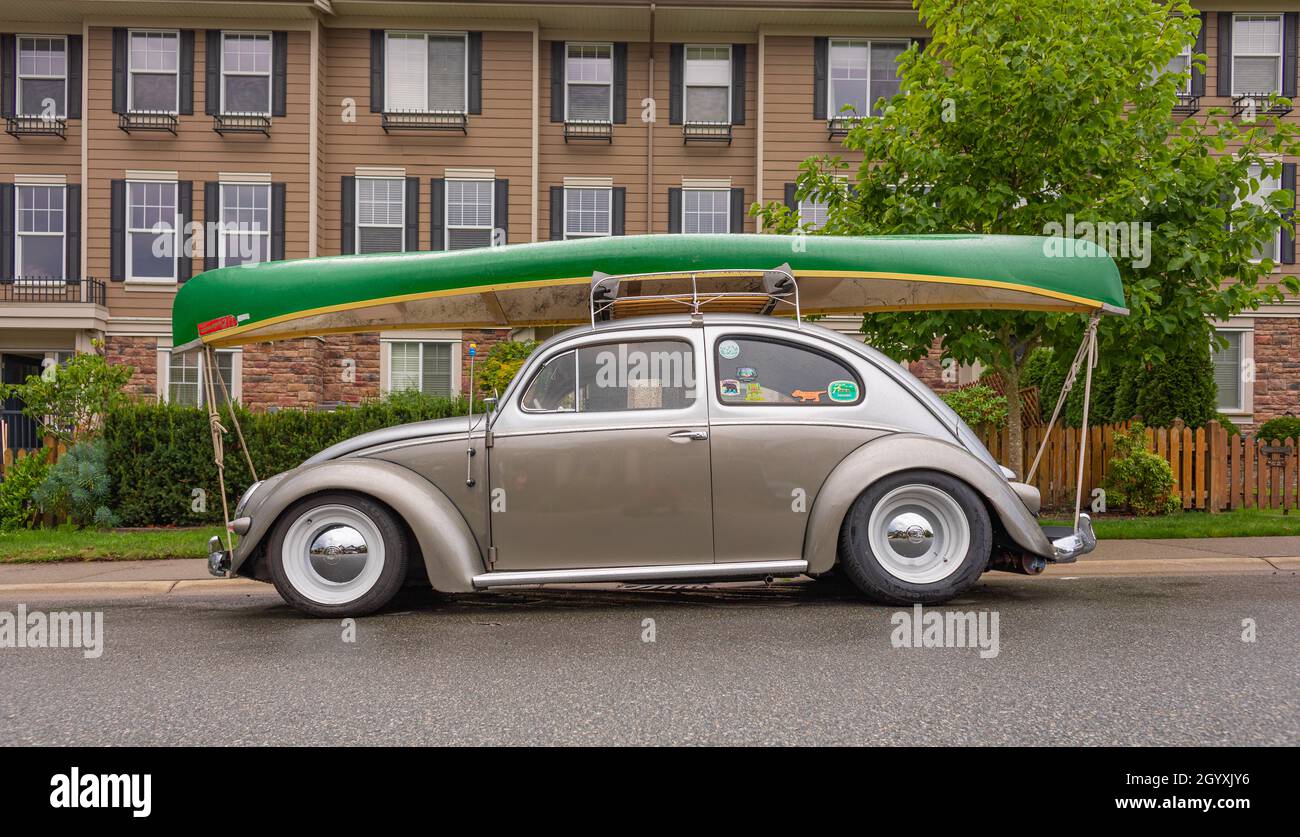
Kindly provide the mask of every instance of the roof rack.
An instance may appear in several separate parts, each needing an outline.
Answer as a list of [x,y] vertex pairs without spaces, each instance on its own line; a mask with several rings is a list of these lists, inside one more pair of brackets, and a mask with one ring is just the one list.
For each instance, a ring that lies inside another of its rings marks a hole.
[[[683,272],[661,272],[613,276],[599,272],[593,273],[589,301],[592,325],[620,318],[650,316],[660,314],[689,313],[693,321],[702,322],[703,312],[773,315],[782,304],[792,309],[796,323],[802,323],[798,285],[788,263],[769,269],[720,269]],[[689,290],[657,293],[643,293],[647,285],[663,284],[675,280],[689,280]],[[748,280],[749,287],[742,290],[723,290],[722,279],[733,283],[736,279]]]

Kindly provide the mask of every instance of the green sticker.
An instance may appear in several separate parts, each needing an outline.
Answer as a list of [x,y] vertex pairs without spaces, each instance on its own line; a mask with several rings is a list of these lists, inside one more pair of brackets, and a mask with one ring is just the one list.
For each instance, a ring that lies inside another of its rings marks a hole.
[[828,385],[828,396],[831,401],[841,403],[853,402],[858,399],[859,391],[858,386],[855,381],[843,380],[832,381]]

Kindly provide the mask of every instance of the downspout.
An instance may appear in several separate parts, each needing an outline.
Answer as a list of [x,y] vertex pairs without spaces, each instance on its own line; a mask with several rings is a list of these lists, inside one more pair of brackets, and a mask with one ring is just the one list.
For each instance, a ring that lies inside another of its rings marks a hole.
[[[764,205],[764,137],[765,97],[765,37],[764,28],[761,23],[758,30],[757,60],[756,121],[755,119],[757,165],[756,170],[756,192],[755,199],[760,206]],[[763,233],[763,216],[759,215],[756,222],[756,233]]]
[[[654,100],[655,66],[655,49],[656,45],[655,22],[656,3],[650,3],[649,8],[649,41],[647,95],[651,108],[652,119],[646,120],[647,130],[646,191],[646,234],[655,233],[653,219],[654,191],[654,131],[658,117],[657,104]],[[641,112],[644,118],[645,112],[644,105]]]

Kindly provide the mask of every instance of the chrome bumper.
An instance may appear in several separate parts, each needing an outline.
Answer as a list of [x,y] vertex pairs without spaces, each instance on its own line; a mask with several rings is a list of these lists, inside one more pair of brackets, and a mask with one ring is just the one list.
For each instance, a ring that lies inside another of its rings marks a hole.
[[211,575],[223,578],[227,577],[231,564],[231,554],[223,547],[219,536],[214,536],[209,539],[208,546],[208,568]]
[[1086,514],[1080,514],[1077,532],[1067,527],[1042,527],[1051,542],[1053,553],[1051,560],[1055,563],[1071,563],[1077,560],[1079,556],[1090,553],[1095,549],[1097,542],[1090,517]]

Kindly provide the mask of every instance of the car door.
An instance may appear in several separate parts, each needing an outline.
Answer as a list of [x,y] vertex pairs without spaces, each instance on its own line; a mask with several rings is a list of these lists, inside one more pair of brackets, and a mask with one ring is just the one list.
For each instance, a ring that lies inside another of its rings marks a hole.
[[704,397],[702,341],[700,329],[626,331],[623,336],[587,335],[555,347],[529,373],[493,425],[493,445],[489,456],[492,545],[497,549],[494,569],[527,570],[657,565],[713,561],[708,412]]

